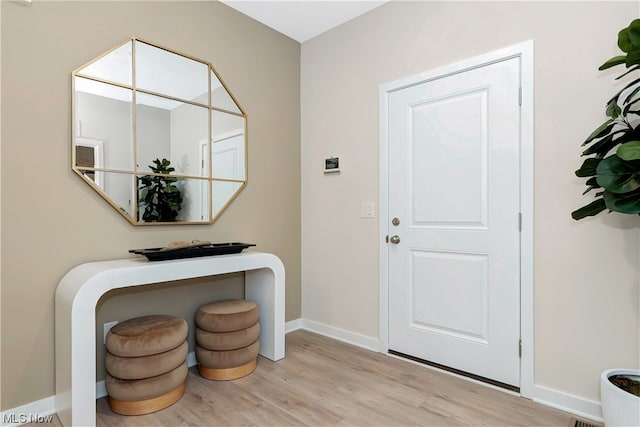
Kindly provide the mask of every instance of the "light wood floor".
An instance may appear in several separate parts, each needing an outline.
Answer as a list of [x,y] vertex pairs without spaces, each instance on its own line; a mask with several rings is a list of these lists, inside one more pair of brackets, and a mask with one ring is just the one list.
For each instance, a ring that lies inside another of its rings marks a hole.
[[557,426],[568,427],[572,415],[534,403],[526,399],[435,371],[409,362],[359,348],[306,331],[296,331],[286,336],[286,359],[276,362],[260,357],[256,371],[248,376],[237,380],[224,382],[209,381],[199,377],[195,368],[190,369],[185,396],[173,406],[149,415],[128,417],[116,415],[109,410],[106,397],[97,401],[97,426],[377,426]]

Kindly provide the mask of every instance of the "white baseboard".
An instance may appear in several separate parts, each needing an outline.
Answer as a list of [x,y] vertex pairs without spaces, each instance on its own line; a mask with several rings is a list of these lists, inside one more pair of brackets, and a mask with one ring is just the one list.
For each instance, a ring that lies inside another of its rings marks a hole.
[[101,380],[96,383],[96,399],[99,399],[108,395],[107,394],[105,383],[105,380]]
[[197,361],[196,359],[195,352],[189,352],[186,360],[189,368],[197,365]]
[[287,322],[286,321],[285,328],[285,334],[301,329],[303,329],[303,320],[301,319],[295,319],[295,320]]
[[[588,419],[603,423],[600,403],[538,385],[533,386],[533,401],[551,407]],[[284,332],[289,333],[301,329],[307,330],[321,335],[376,352],[379,352],[379,340],[374,338],[310,320],[304,319],[297,319],[286,323]],[[18,407],[1,412],[2,426],[17,426],[32,422],[47,422],[49,416],[55,414],[55,395]],[[100,398],[107,395],[104,381],[98,381],[96,385],[96,397]],[[190,352],[187,357],[187,363],[190,368],[197,364],[194,352]]]
[[300,319],[301,323],[301,327],[297,329],[304,329],[313,332],[350,344],[376,352],[379,352],[379,340],[374,338],[335,327],[310,320],[304,319]]
[[600,402],[594,401],[538,385],[534,385],[533,390],[533,396],[532,401],[567,412],[575,415],[602,423],[604,422],[602,415],[601,406]]

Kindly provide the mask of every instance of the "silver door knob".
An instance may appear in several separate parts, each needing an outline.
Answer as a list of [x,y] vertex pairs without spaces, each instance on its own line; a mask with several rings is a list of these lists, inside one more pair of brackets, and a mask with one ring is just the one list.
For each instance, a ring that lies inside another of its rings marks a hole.
[[400,237],[397,235],[395,235],[390,237],[390,242],[393,244],[398,244],[400,241]]

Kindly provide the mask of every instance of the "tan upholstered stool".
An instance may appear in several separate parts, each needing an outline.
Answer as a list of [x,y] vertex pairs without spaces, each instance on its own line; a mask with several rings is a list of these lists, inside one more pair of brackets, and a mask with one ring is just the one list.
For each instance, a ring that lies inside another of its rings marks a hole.
[[201,329],[212,332],[225,332],[236,331],[247,328],[258,322],[259,316],[259,309],[256,303],[246,300],[224,300],[206,304],[198,308],[195,318],[196,325]]
[[259,339],[260,329],[259,323],[255,323],[254,325],[247,328],[236,331],[226,332],[210,332],[196,327],[195,337],[198,344],[205,349],[226,350],[232,350],[245,347],[255,342]]
[[141,415],[164,409],[179,400],[184,393],[187,374],[186,358],[188,351],[187,337],[188,329],[186,321],[177,317],[162,315],[152,315],[130,319],[114,326],[108,333],[105,341],[106,349],[105,362],[107,373],[105,383],[112,411],[124,415]]
[[200,374],[207,379],[218,380],[232,380],[248,375],[256,369],[259,350],[259,341],[260,327],[258,322],[259,316],[259,308],[254,302],[243,300],[224,300],[203,305],[197,311],[195,316],[196,330],[196,357]]

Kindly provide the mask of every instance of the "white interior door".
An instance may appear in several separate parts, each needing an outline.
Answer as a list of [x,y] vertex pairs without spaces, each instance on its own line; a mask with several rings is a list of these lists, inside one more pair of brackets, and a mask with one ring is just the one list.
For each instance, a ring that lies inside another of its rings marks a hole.
[[388,250],[388,349],[513,386],[519,386],[520,294],[519,171],[520,123],[519,91],[520,81],[520,58],[512,58],[440,77],[394,91],[388,95],[388,132],[389,220],[397,217],[398,225],[389,224],[390,243]]

